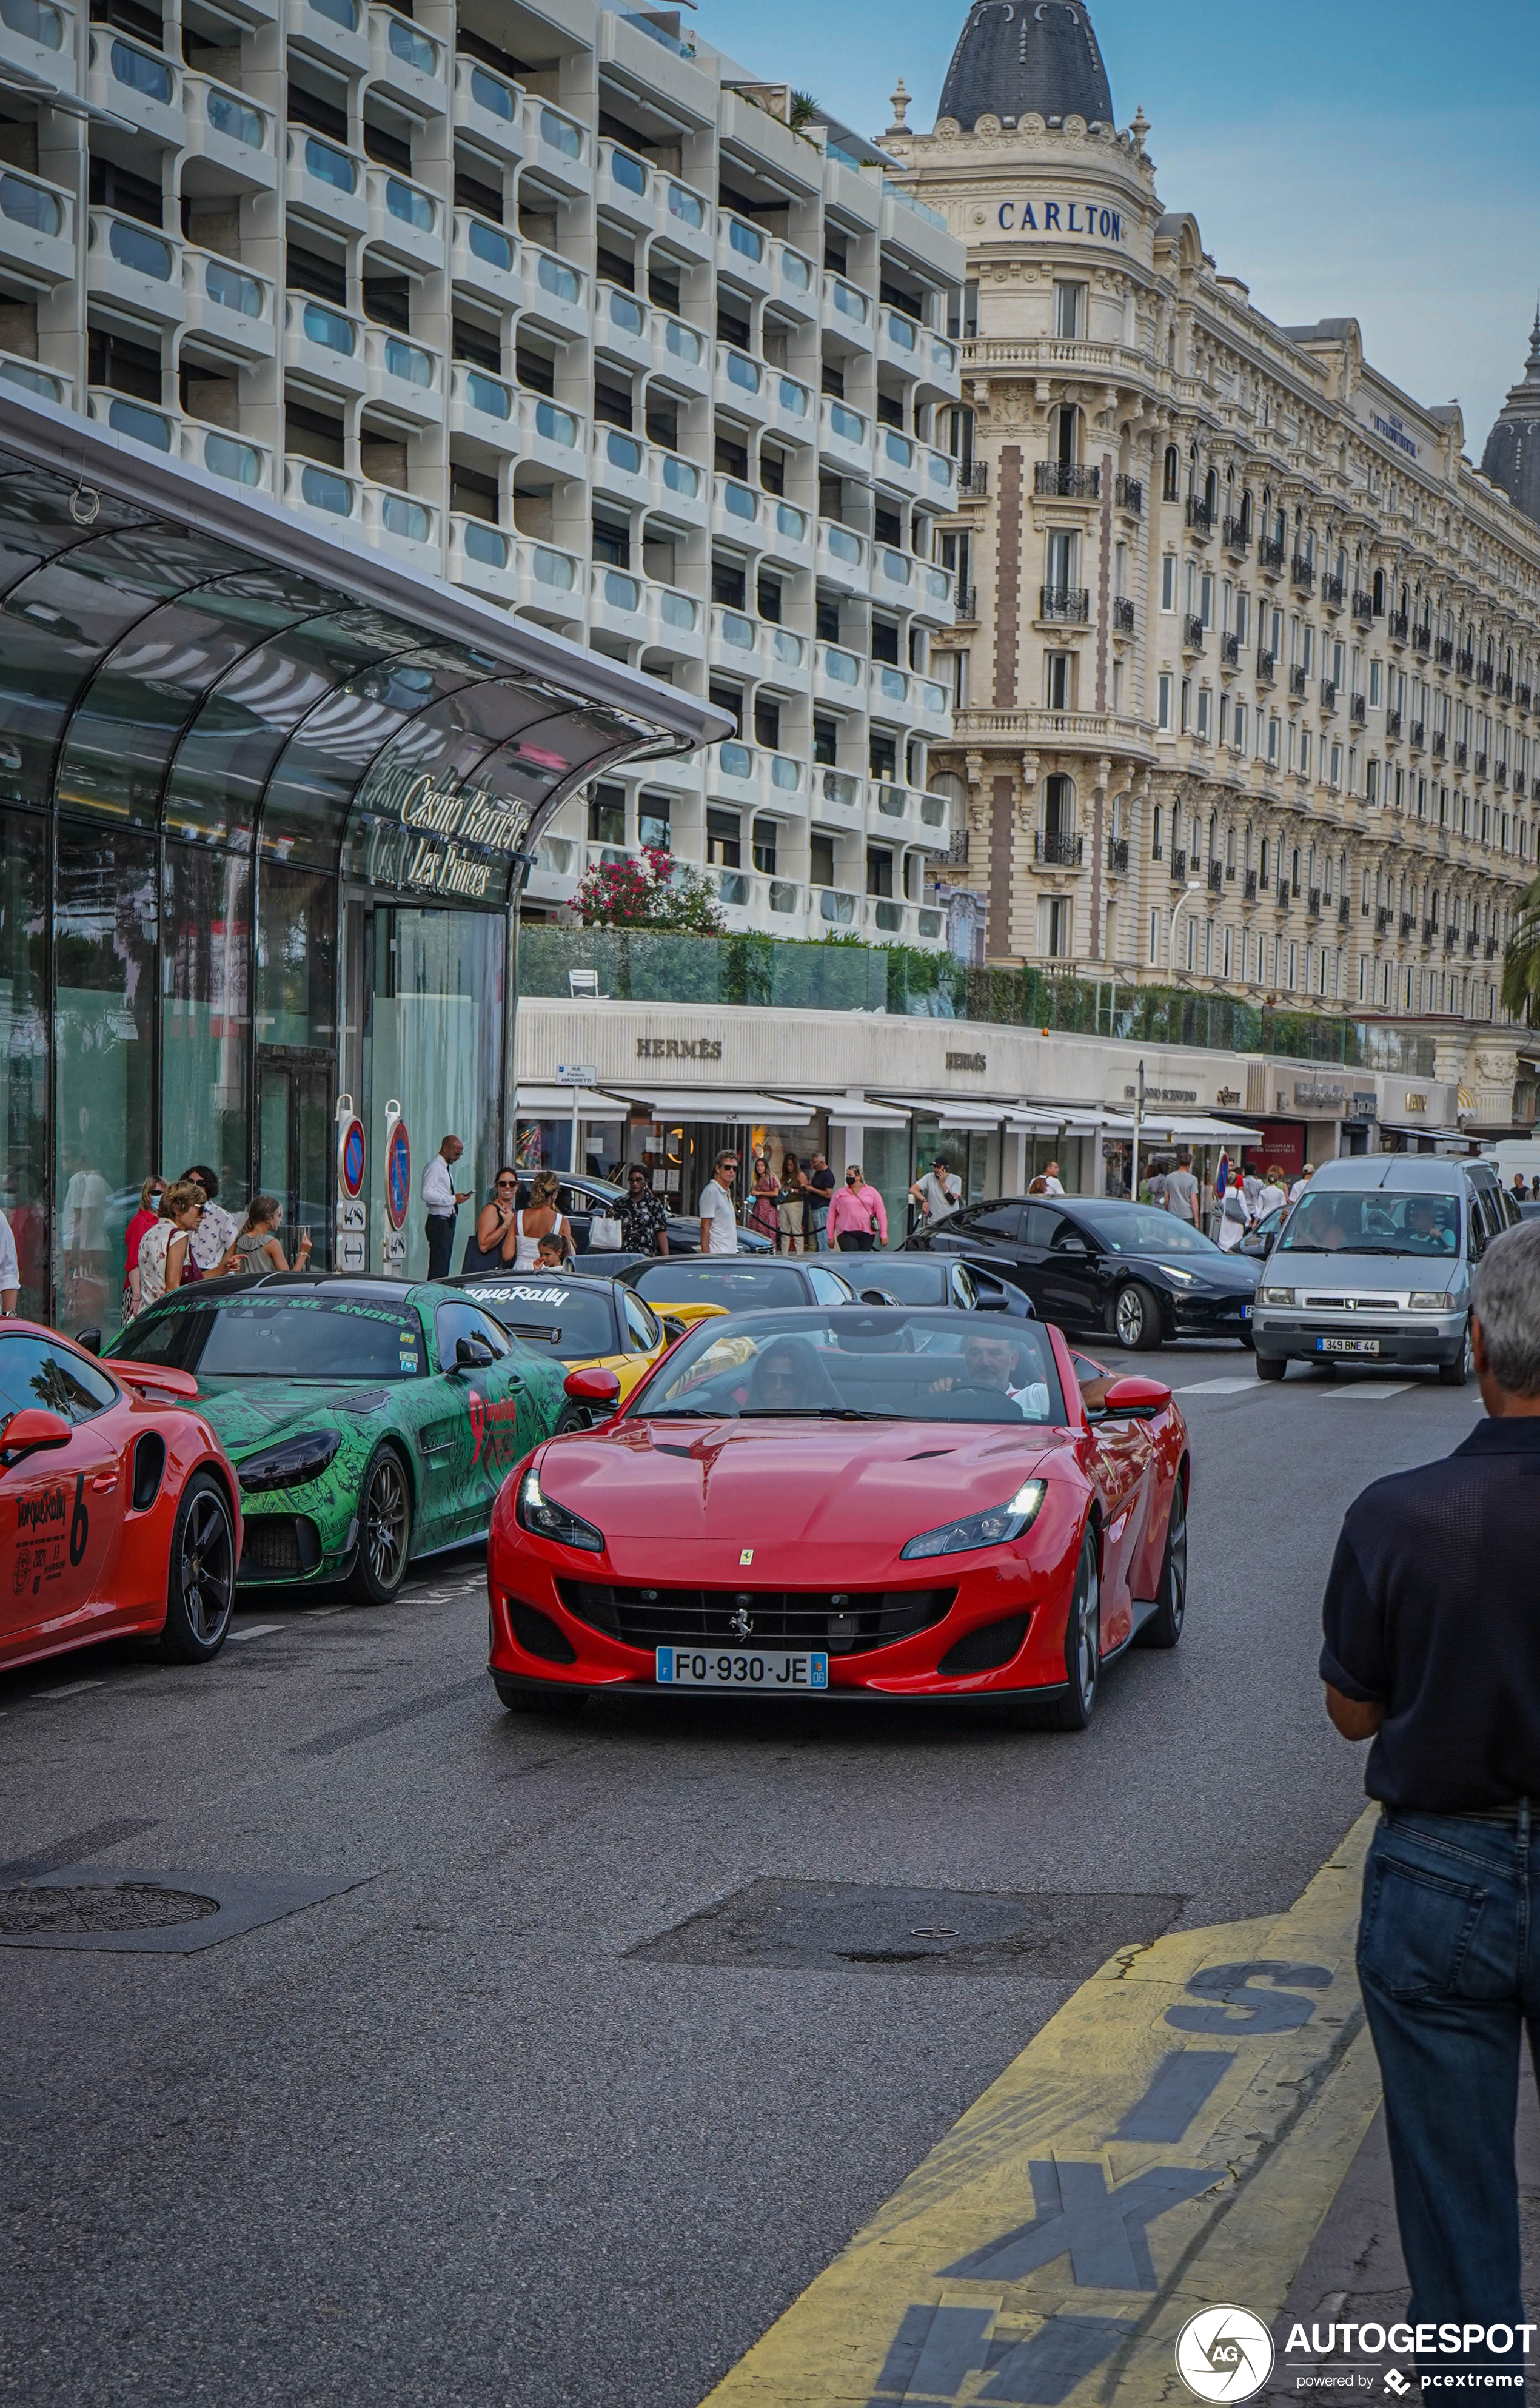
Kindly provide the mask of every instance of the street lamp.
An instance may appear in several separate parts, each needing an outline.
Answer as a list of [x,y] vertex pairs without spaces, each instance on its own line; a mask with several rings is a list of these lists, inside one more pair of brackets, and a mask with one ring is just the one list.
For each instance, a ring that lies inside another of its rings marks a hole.
[[[1138,1201],[1139,1159],[1145,1088],[1144,1062],[1138,1064],[1130,1184],[1130,1200]],[[1205,891],[1202,881],[1190,880],[1168,914],[1167,968],[1175,972],[1174,947],[1175,926],[1179,914],[1193,898]]]

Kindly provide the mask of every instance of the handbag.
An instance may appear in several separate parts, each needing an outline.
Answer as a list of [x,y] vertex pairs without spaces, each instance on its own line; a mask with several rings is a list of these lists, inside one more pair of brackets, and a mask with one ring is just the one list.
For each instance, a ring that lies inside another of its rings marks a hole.
[[618,1252],[623,1249],[623,1233],[619,1220],[607,1214],[595,1212],[590,1219],[588,1244],[588,1251]]

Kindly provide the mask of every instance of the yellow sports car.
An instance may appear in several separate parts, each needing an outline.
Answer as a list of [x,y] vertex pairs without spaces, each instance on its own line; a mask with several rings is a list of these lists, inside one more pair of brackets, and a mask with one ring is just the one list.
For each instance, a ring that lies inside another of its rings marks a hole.
[[617,1278],[537,1269],[530,1272],[464,1273],[446,1283],[477,1303],[514,1337],[535,1349],[548,1349],[569,1370],[595,1366],[614,1372],[620,1383],[620,1400],[622,1404],[686,1324],[723,1310],[722,1306],[698,1303],[664,1317]]

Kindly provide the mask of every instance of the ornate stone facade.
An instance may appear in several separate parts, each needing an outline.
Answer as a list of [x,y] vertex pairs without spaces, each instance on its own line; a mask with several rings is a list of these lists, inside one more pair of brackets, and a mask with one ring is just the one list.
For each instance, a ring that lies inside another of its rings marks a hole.
[[1125,130],[1052,112],[890,129],[882,140],[968,247],[958,509],[944,536],[960,591],[959,629],[935,643],[952,653],[957,743],[931,756],[954,783],[954,878],[987,895],[989,956],[1203,985],[1321,1009],[1498,1020],[1501,954],[1518,896],[1533,877],[1540,778],[1540,530],[1465,460],[1459,409],[1417,405],[1368,365],[1355,320],[1280,328],[1205,251],[1195,219],[1162,206],[1142,111]]

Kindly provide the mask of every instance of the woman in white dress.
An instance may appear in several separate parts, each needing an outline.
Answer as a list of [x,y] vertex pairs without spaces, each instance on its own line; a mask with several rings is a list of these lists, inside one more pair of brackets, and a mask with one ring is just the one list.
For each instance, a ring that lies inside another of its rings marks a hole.
[[569,1223],[557,1208],[561,1182],[553,1171],[542,1171],[532,1182],[529,1205],[519,1212],[516,1219],[516,1252],[513,1268],[521,1271],[534,1271],[537,1267],[539,1240],[554,1230],[560,1231],[564,1255],[569,1257],[575,1253]]

